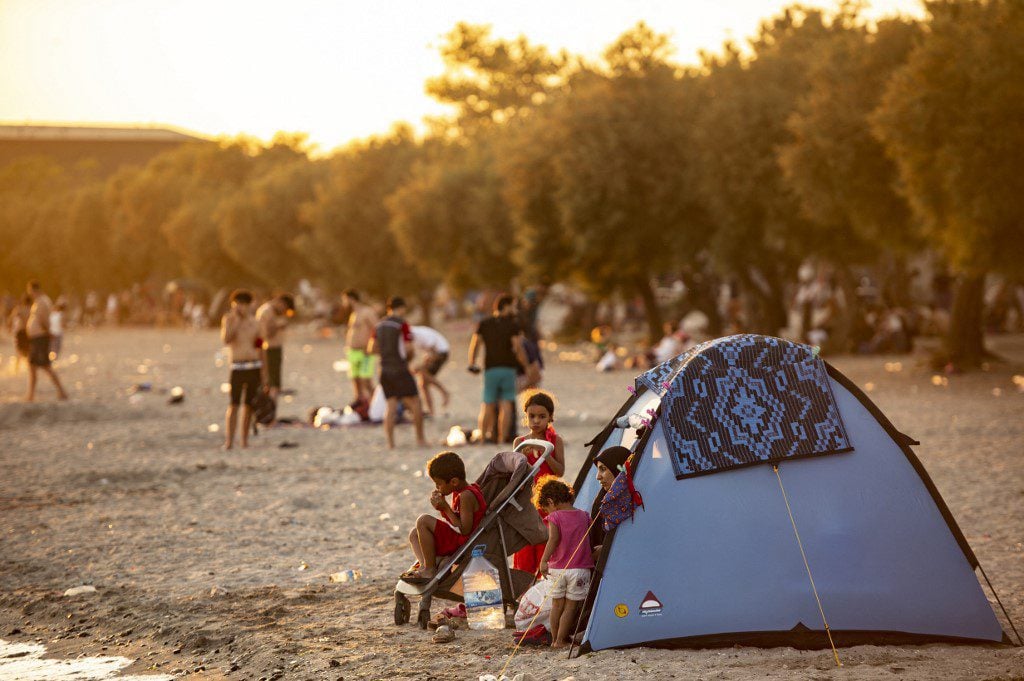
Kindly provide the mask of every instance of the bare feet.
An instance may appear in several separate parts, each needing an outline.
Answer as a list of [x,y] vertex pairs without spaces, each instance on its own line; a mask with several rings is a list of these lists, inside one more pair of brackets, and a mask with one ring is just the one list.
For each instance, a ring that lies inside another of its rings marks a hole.
[[226,443],[221,446],[221,449],[225,451],[232,450],[233,448],[233,444],[231,443]]
[[558,649],[567,647],[570,645],[569,642],[559,642],[553,641],[550,646],[554,649]]
[[428,446],[429,443],[424,439],[421,439],[417,440],[417,446],[419,446],[423,447]]

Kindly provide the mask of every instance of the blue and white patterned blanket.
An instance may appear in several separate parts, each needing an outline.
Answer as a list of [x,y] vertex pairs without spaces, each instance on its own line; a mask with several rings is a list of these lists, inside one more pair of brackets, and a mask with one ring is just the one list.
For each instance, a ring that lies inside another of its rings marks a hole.
[[832,392],[825,364],[809,346],[767,336],[741,334],[708,341],[636,378],[636,383],[662,394],[661,415],[677,479],[749,465],[800,457],[844,452],[852,449]]

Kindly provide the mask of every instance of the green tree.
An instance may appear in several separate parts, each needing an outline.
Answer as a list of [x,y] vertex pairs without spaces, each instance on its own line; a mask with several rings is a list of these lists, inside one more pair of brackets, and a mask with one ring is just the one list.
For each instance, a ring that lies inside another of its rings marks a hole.
[[326,175],[327,162],[314,162],[303,156],[295,159],[277,159],[257,177],[248,182],[218,204],[213,216],[224,251],[244,270],[251,279],[271,288],[287,288],[300,278],[309,274],[309,264],[300,246],[310,228],[302,216],[303,206],[314,200],[316,187]]
[[444,73],[427,81],[426,90],[429,95],[455,109],[454,121],[435,121],[440,136],[466,134],[470,135],[508,121],[543,103],[549,94],[563,85],[565,75],[571,67],[571,59],[564,53],[553,55],[543,46],[532,45],[523,35],[513,40],[492,38],[490,27],[459,22],[446,36],[440,50],[445,66]]
[[96,182],[76,190],[70,198],[67,217],[62,230],[61,249],[65,272],[63,284],[72,291],[109,290],[126,286],[132,282],[118,281],[116,271],[111,268],[113,259],[110,208],[105,199],[107,186],[102,182]]
[[779,150],[779,161],[788,185],[797,195],[802,212],[814,223],[810,228],[828,233],[828,240],[815,255],[833,266],[846,303],[834,323],[830,341],[843,350],[849,349],[850,331],[859,311],[853,267],[885,263],[884,291],[890,304],[907,304],[908,284],[904,256],[922,246],[905,199],[896,192],[896,167],[872,133],[869,119],[880,101],[887,79],[904,63],[920,31],[917,24],[901,19],[883,20],[875,27],[867,27],[852,13],[837,18],[840,23],[829,40],[822,42],[810,73],[810,90],[800,98],[788,124],[793,139]]
[[778,164],[777,150],[793,139],[787,123],[800,97],[808,90],[808,73],[820,45],[829,39],[831,28],[821,11],[792,8],[762,23],[759,34],[751,42],[753,57],[745,58],[730,44],[719,57],[706,56],[702,84],[703,102],[695,123],[694,137],[701,193],[715,227],[709,248],[721,273],[739,283],[746,300],[746,324],[749,329],[773,335],[786,325],[785,287],[794,277],[797,264],[809,253],[820,252],[830,236],[804,216],[796,196],[784,180]]
[[[689,130],[694,115],[693,80],[668,61],[672,50],[667,38],[640,23],[625,33],[604,52],[604,69],[580,71],[571,81],[571,92],[555,102],[549,119],[540,120],[551,128],[543,142],[549,150],[554,177],[554,198],[569,256],[560,269],[595,295],[605,295],[618,291],[642,297],[652,341],[661,335],[661,315],[653,290],[653,278],[695,258],[705,244],[708,231],[705,213],[696,196]],[[522,223],[532,231],[528,236],[543,244],[543,233],[554,231],[545,188],[533,178],[535,205],[545,209],[539,220],[529,214],[530,200],[518,202]],[[530,155],[527,151],[524,171],[531,172]]]
[[0,252],[0,287],[16,292],[21,292],[29,278],[37,278],[46,282],[51,292],[63,283],[60,278],[63,274],[60,230],[66,221],[73,184],[69,172],[48,158],[27,157],[0,168],[0,240],[5,246]]
[[501,193],[501,179],[496,169],[492,149],[479,140],[471,146],[451,144],[433,154],[431,158],[416,165],[410,177],[388,200],[387,205],[391,216],[390,225],[400,251],[424,279],[450,284],[457,292],[480,286],[506,288],[517,271],[511,259],[515,238],[512,221]]
[[[405,182],[422,151],[408,126],[399,126],[387,134],[352,144],[334,154],[326,163],[312,199],[301,207],[301,219],[310,229],[298,239],[295,246],[311,264],[319,279],[333,288],[355,287],[379,297],[395,294],[415,295],[422,302],[429,301],[435,282],[421,277],[411,262],[404,258],[389,227],[390,216],[385,203],[387,197]],[[429,315],[429,305],[424,305],[424,312]]]
[[965,369],[979,365],[986,353],[981,330],[985,273],[998,272],[1012,276],[1024,275],[1024,162],[1020,153],[1024,144],[1024,4],[1014,0],[938,0],[925,4],[930,16],[922,39],[889,83],[874,119],[875,130],[898,167],[902,190],[932,243],[940,249],[960,275],[947,342],[948,360]]

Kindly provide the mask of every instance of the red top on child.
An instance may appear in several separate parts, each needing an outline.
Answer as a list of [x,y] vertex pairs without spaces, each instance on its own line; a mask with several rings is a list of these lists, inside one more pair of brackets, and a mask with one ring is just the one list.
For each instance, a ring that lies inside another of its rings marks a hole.
[[[528,446],[522,450],[531,466],[534,465],[543,453],[543,449]],[[539,468],[534,480],[537,481],[546,476],[555,475],[554,471],[550,467],[547,458]],[[555,447],[558,436],[553,426],[549,425],[544,434],[544,439]]]
[[[459,548],[467,542],[470,536],[479,526],[487,511],[487,504],[477,484],[470,484],[465,488],[472,492],[477,501],[477,509],[473,515],[471,528],[468,534],[464,535],[445,520],[438,521],[434,531],[436,555],[441,556],[453,555]],[[461,504],[461,493],[455,493],[452,508],[453,513],[458,516]]]

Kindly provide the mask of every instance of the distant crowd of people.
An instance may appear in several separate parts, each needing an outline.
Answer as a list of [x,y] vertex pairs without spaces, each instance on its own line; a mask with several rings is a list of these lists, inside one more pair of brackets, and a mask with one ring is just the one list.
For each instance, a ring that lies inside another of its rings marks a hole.
[[[424,413],[436,414],[435,397],[440,397],[442,407],[447,406],[451,395],[438,376],[450,358],[451,346],[447,338],[436,329],[423,325],[410,325],[406,318],[407,304],[401,296],[387,298],[382,316],[357,290],[349,288],[339,297],[346,310],[345,352],[352,389],[351,412],[367,418],[377,390],[384,399],[383,427],[388,448],[395,447],[395,428],[400,412],[411,416],[417,445],[426,445],[423,427]],[[536,297],[525,297],[521,308],[518,299],[505,293],[494,299],[492,313],[480,320],[471,338],[467,370],[483,377],[481,404],[476,438],[484,442],[511,442],[515,432],[513,412],[517,394],[541,384],[543,365],[536,322]],[[221,319],[221,340],[228,350],[230,399],[226,415],[224,448],[233,448],[237,434],[242,447],[248,446],[254,408],[263,394],[276,401],[280,390],[284,335],[295,310],[295,297],[288,293],[278,294],[254,310],[254,294],[241,288],[230,295],[230,306]]]

